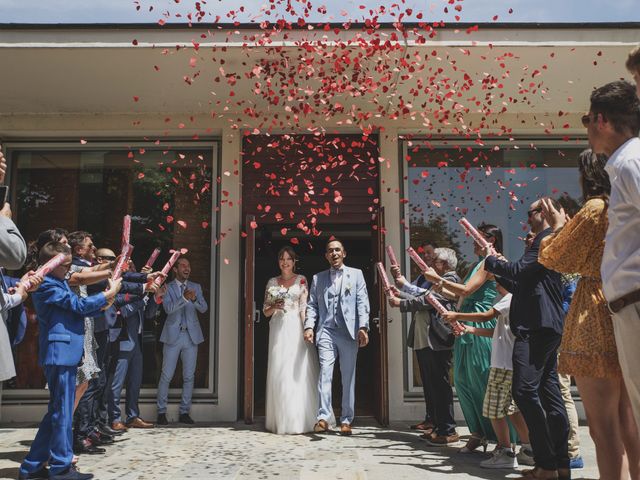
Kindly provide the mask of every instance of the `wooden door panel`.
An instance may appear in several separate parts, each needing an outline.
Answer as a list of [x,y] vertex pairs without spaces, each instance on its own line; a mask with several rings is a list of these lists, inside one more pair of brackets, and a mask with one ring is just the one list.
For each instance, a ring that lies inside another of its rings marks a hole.
[[244,289],[244,313],[243,317],[244,341],[244,412],[244,419],[247,424],[253,423],[254,407],[254,323],[255,304],[254,279],[255,257],[255,231],[251,225],[255,220],[254,215],[247,215],[246,219],[245,230],[246,234],[245,241]]
[[[371,347],[377,350],[375,366],[375,379],[376,388],[375,415],[380,424],[386,427],[389,423],[388,365],[387,312],[386,298],[383,286],[375,274],[375,283],[374,296],[371,306],[372,316],[378,320],[371,323]],[[372,244],[373,264],[379,261],[385,264],[385,242],[384,209],[382,206],[376,214],[372,226]]]

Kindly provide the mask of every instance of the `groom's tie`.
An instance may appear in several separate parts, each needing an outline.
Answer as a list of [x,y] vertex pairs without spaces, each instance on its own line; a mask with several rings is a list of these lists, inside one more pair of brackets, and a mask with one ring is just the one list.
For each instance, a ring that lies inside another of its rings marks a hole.
[[[182,311],[181,316],[181,321],[180,326],[183,331],[186,327],[187,323],[186,314],[186,308],[182,308],[181,311]],[[181,295],[184,299],[184,295],[186,288],[186,280],[185,282],[181,284],[180,289]]]

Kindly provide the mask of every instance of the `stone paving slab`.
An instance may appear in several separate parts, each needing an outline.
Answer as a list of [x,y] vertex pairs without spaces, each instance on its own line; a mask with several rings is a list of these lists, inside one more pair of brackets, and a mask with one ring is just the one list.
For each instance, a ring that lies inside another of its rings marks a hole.
[[[347,480],[488,479],[519,478],[516,471],[486,470],[479,467],[478,463],[490,454],[461,454],[456,451],[462,444],[445,448],[431,447],[420,441],[415,432],[408,430],[408,423],[395,423],[389,428],[379,428],[371,421],[354,427],[354,436],[342,437],[336,434],[278,436],[264,431],[262,424],[248,426],[242,423],[223,423],[182,427],[172,426],[147,430],[131,430],[107,450],[107,455],[81,456],[80,471],[93,473],[98,480],[167,480],[190,479],[243,480],[275,479],[282,480],[317,480],[334,479]],[[17,478],[17,467],[27,451],[36,431],[32,426],[24,427],[6,426],[0,429],[0,478]],[[580,427],[583,455],[587,468],[574,471],[573,479],[598,479],[593,447],[586,427]],[[460,434],[469,434],[465,428],[458,428]]]

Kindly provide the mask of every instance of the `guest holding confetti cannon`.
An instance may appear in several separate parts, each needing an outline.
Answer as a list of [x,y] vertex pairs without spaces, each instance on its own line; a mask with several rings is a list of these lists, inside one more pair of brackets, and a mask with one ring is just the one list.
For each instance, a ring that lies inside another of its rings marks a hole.
[[[416,296],[423,295],[431,287],[431,283],[426,280],[422,274],[417,277],[410,283],[402,274],[400,266],[394,254],[392,259],[390,255],[392,249],[388,246],[387,251],[390,257],[390,270],[394,279],[395,285],[402,292],[411,296]],[[416,356],[422,382],[425,399],[425,419],[415,424],[411,425],[411,429],[421,431],[429,435],[432,433],[435,426],[433,419],[433,402],[429,397],[429,390],[425,387],[426,383],[425,379],[427,374],[426,355],[417,355],[416,351]],[[433,267],[434,251],[437,246],[434,242],[428,241],[421,244],[418,249],[421,253],[424,261],[428,266]],[[415,317],[419,312],[413,312],[412,322],[416,321]]]
[[[72,262],[71,252],[68,246],[58,243],[48,243],[42,249],[39,255],[40,264],[44,264],[62,252],[65,256],[64,262],[49,272],[41,286],[32,296],[40,327],[40,361],[44,368],[50,394],[48,411],[41,423],[37,434],[26,457],[20,467],[19,479],[36,478],[50,478],[56,480],[90,480],[94,475],[78,473],[71,464],[73,456],[72,445],[72,415],[74,402],[76,371],[83,352],[84,317],[89,316],[107,306],[113,299],[119,288],[119,282],[110,282],[108,290],[83,299],[71,291],[65,279]],[[48,472],[44,464],[48,462],[49,467]]]
[[540,246],[539,262],[547,267],[564,274],[580,274],[579,280],[564,323],[564,330],[559,352],[558,372],[574,376],[584,406],[591,436],[594,440],[600,477],[604,479],[640,478],[640,446],[637,429],[628,394],[625,387],[619,363],[612,319],[602,289],[600,267],[604,246],[604,240],[608,224],[607,215],[610,187],[609,177],[604,168],[607,160],[603,155],[597,156],[586,149],[578,158],[578,166],[585,203],[578,213],[569,221],[549,202],[543,202],[543,212],[555,233],[545,238]]
[[[453,395],[450,374],[454,336],[452,328],[426,299],[423,293],[417,296],[394,289],[396,296],[392,294],[388,300],[391,307],[399,307],[402,312],[413,312],[412,320],[407,339],[408,346],[414,350],[419,364],[422,383],[428,414],[434,426],[430,431],[426,429],[420,438],[433,445],[444,446],[458,441],[459,437],[456,431],[453,408]],[[456,273],[457,261],[456,252],[448,248],[436,248],[434,252],[434,267],[439,275],[455,283],[460,281]],[[453,309],[452,301],[435,293],[436,298],[448,311]]]
[[[454,378],[456,390],[465,420],[471,432],[471,436],[467,443],[459,452],[470,453],[481,447],[486,451],[488,439],[496,439],[491,423],[482,413],[485,393],[489,377],[491,356],[491,338],[472,335],[462,335],[456,337],[454,348]],[[493,275],[484,269],[484,253],[482,247],[474,241],[474,253],[480,257],[461,285],[441,276],[433,268],[423,272],[426,279],[432,282],[436,291],[440,291],[444,296],[457,299],[462,297],[462,302],[458,311],[466,313],[486,312],[492,308],[497,296],[496,285]],[[498,252],[502,252],[502,231],[496,226],[482,223],[477,229],[480,235]],[[495,328],[495,318],[475,325],[479,328]],[[516,433],[512,428],[511,433],[512,442],[516,440]]]

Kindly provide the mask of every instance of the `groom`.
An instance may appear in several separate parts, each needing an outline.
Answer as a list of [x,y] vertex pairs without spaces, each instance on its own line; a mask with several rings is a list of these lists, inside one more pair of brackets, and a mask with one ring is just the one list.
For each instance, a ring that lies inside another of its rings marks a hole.
[[354,415],[355,375],[358,348],[368,345],[369,313],[369,302],[365,281],[361,270],[344,266],[346,252],[340,240],[333,238],[327,243],[325,257],[332,268],[314,275],[310,290],[304,326],[304,340],[309,343],[314,343],[314,328],[320,364],[320,373],[318,383],[320,406],[314,431],[318,433],[329,431],[328,419],[332,416],[332,379],[335,361],[339,358],[342,378],[342,406],[340,431],[344,435],[351,435],[351,425]]

